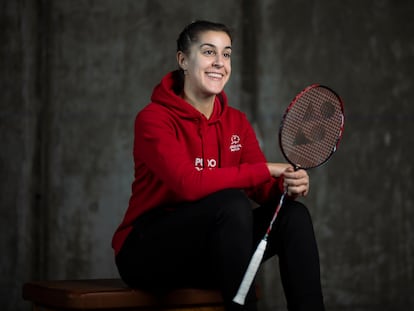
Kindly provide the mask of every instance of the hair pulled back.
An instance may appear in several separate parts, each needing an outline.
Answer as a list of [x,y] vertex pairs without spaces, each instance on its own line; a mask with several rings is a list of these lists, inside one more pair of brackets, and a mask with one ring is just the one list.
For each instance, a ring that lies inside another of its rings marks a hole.
[[217,31],[226,33],[229,37],[232,42],[232,34],[229,28],[223,24],[203,20],[199,20],[193,22],[186,26],[180,34],[177,40],[177,52],[180,51],[186,54],[190,51],[190,47],[193,43],[198,41],[200,34],[209,31]]

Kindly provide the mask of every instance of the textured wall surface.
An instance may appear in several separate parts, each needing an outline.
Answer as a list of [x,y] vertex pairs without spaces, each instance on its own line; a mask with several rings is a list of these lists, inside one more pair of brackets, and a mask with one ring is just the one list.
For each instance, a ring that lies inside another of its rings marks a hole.
[[[277,131],[282,113],[295,94],[309,84],[317,82],[331,86],[343,97],[346,107],[345,136],[334,158],[324,166],[310,172],[312,183],[311,193],[304,201],[311,209],[320,250],[323,286],[328,310],[409,310],[414,308],[414,231],[413,187],[414,125],[414,38],[414,5],[410,0],[352,1],[326,0],[317,1],[243,0],[198,2],[187,0],[110,1],[64,0],[1,0],[0,5],[0,147],[0,244],[2,251],[0,258],[0,305],[3,310],[29,310],[29,305],[21,300],[21,284],[27,280],[102,277],[117,277],[109,241],[127,206],[132,178],[132,147],[133,123],[136,112],[147,103],[153,87],[166,72],[175,68],[175,39],[182,26],[193,20],[204,18],[224,22],[236,30],[232,80],[226,89],[232,105],[245,110],[257,129],[269,160],[282,160],[277,144]],[[286,310],[276,258],[262,265],[258,278],[263,290],[260,310]]]
[[[331,86],[344,98],[346,113],[345,135],[334,158],[327,165],[310,172],[313,184],[310,195],[306,200],[313,215],[320,248],[323,285],[328,306],[356,310],[401,310],[414,308],[414,237],[413,175],[414,139],[412,134],[414,123],[414,107],[411,100],[414,90],[414,42],[412,34],[414,23],[410,15],[414,13],[414,4],[408,1],[307,1],[269,1],[261,2],[260,15],[261,31],[257,40],[260,47],[258,82],[260,87],[259,102],[264,133],[277,133],[275,122],[284,106],[299,89],[316,81]],[[266,136],[266,152],[270,155],[277,150],[272,136]],[[280,301],[279,297],[269,295],[266,304],[269,308]]]

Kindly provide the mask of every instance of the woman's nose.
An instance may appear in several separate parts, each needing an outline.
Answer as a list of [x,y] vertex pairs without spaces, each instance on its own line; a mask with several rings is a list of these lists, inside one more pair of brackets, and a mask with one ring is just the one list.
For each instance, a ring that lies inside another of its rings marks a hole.
[[218,54],[215,59],[213,65],[215,67],[222,67],[223,65],[223,56],[222,56]]

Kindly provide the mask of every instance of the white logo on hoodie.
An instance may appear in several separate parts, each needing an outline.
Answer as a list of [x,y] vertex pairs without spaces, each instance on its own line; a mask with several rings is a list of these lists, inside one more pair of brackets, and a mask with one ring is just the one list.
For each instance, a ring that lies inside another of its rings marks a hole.
[[241,150],[242,146],[240,143],[240,138],[239,136],[234,134],[234,135],[231,136],[231,140],[230,149],[231,152],[236,152]]
[[[197,158],[199,157],[195,158],[195,168],[199,171],[203,170],[204,166],[204,163],[203,158]],[[207,167],[210,169],[212,169],[216,167],[217,165],[217,161],[214,159],[206,159],[207,163]]]

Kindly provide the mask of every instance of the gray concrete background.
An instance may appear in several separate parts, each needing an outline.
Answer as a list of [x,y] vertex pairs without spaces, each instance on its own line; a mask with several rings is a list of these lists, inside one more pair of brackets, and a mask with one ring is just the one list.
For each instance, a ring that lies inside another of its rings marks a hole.
[[[227,90],[231,104],[246,111],[257,127],[266,154],[270,160],[282,160],[277,144],[277,130],[282,112],[297,92],[309,84],[319,82],[331,86],[343,97],[346,107],[346,126],[344,139],[333,159],[323,167],[311,171],[312,187],[310,195],[304,200],[313,215],[321,255],[322,279],[328,310],[414,310],[414,232],[413,189],[414,71],[414,3],[408,0],[347,1],[215,0],[200,2],[185,0],[94,0],[21,0],[13,1],[1,0],[0,5],[0,66],[1,70],[0,115],[0,248],[0,305],[2,310],[29,310],[29,305],[21,300],[22,282],[34,279],[60,279],[117,277],[109,241],[127,205],[132,177],[132,146],[133,122],[136,112],[147,103],[153,87],[166,72],[175,68],[175,39],[182,26],[193,20],[203,18],[224,22],[235,29],[233,76]],[[277,259],[272,259],[261,268],[258,279],[263,291],[260,310],[284,310],[284,300],[277,267]]]

